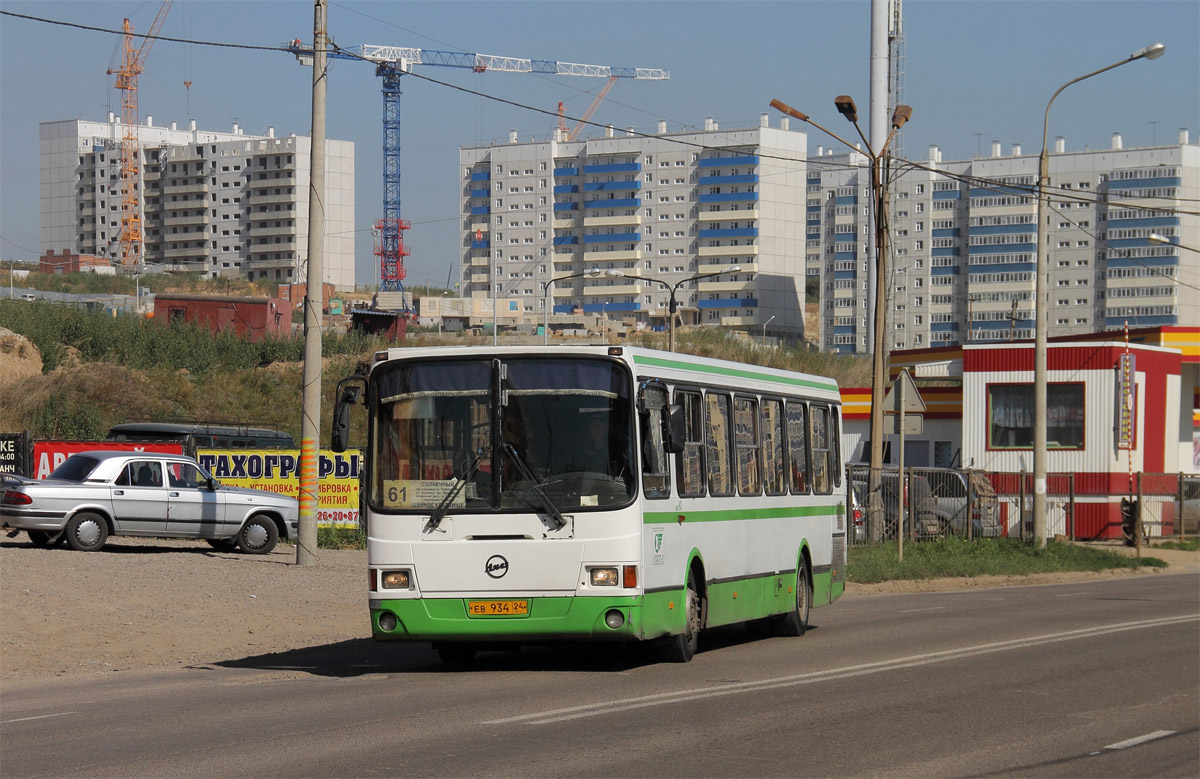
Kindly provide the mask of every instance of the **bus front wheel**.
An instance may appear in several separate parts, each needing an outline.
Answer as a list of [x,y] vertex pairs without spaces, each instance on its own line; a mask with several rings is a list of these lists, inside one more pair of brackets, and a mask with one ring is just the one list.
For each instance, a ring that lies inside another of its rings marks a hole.
[[689,572],[686,593],[686,609],[684,629],[682,633],[668,638],[664,646],[664,657],[671,662],[687,663],[692,659],[698,646],[698,636],[700,631],[702,618],[702,602],[697,586],[695,572]]
[[778,635],[793,637],[803,636],[807,628],[812,591],[808,576],[807,562],[802,556],[797,569],[795,590],[796,596],[792,609],[787,613],[779,616],[776,625]]

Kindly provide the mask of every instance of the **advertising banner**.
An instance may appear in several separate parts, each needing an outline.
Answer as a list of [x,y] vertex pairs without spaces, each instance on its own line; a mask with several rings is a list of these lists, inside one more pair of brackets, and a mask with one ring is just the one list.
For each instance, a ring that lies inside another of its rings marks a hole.
[[36,441],[33,445],[33,457],[34,469],[33,478],[44,479],[56,468],[71,455],[80,452],[95,450],[108,451],[141,451],[171,454],[183,454],[182,446],[177,443],[133,442],[105,441],[88,442],[68,441]]
[[24,476],[30,476],[29,437],[27,432],[21,433],[0,433],[0,472],[12,473]]
[[[269,491],[299,499],[299,449],[247,450],[214,450],[200,449],[197,458],[200,464],[223,484]],[[351,450],[340,453],[322,449],[319,458],[319,484],[317,520],[319,525],[340,526],[356,526],[359,521],[359,476],[362,459],[359,451]]]

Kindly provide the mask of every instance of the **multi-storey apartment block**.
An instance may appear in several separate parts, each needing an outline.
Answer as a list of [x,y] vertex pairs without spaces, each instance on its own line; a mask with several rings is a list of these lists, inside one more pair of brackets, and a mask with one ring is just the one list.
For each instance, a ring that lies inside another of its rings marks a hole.
[[[141,173],[140,210],[146,263],[215,277],[228,276],[283,283],[305,279],[308,233],[310,138],[293,135],[282,138],[246,135],[235,124],[231,133],[196,130],[154,126],[151,117],[137,130]],[[117,261],[121,225],[120,146],[125,126],[110,113],[108,123],[73,120],[45,122],[40,125],[41,211],[41,250],[96,255]],[[324,280],[346,289],[354,286],[354,143],[329,139],[326,158],[325,237]]]
[[[500,299],[526,318],[540,320],[545,314],[594,314],[635,321],[646,327],[666,328],[672,292],[683,323],[721,325],[794,336],[803,334],[803,239],[795,222],[803,203],[805,134],[789,130],[786,118],[779,128],[769,128],[765,114],[759,127],[723,131],[709,118],[703,130],[668,134],[663,121],[656,135],[614,134],[610,128],[605,136],[567,143],[559,131],[551,141],[519,143],[512,132],[509,143],[460,149],[462,236],[461,278],[468,297]],[[738,270],[693,281],[689,278],[730,269]]]
[[[888,296],[887,349],[918,348],[960,343],[1030,339],[1034,337],[1037,236],[1037,155],[1024,154],[1016,144],[1006,156],[996,141],[990,157],[944,163],[936,146],[920,164],[897,163],[889,190],[889,274],[880,286]],[[1076,335],[1108,329],[1200,324],[1200,255],[1200,220],[1193,205],[1200,196],[1200,147],[1190,144],[1185,130],[1176,144],[1126,150],[1118,134],[1109,149],[1067,152],[1061,138],[1050,155],[1050,218],[1049,222],[1050,336]],[[868,255],[869,162],[859,153],[832,155],[821,149],[807,162],[806,273],[820,279],[822,295],[819,343],[826,351],[867,352],[873,316],[867,281],[875,260]],[[1150,235],[1166,237],[1174,246],[1151,241]]]

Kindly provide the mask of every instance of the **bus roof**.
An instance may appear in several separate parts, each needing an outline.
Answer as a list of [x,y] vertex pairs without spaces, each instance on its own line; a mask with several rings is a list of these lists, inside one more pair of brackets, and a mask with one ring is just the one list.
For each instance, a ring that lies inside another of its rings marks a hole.
[[[839,387],[836,380],[828,377],[726,360],[638,347],[615,345],[496,346],[480,345],[465,348],[471,353],[501,356],[548,356],[558,357],[570,355],[611,356],[621,359],[631,366],[637,376],[649,376],[701,383],[735,384],[746,390],[788,392],[811,395],[840,403]],[[376,364],[384,360],[427,357],[465,357],[463,346],[449,347],[424,347],[392,348],[375,354]]]

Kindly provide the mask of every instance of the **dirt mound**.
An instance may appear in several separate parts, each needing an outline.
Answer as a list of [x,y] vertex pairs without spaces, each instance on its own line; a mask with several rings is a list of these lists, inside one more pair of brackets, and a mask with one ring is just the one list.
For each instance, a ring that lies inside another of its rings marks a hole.
[[40,351],[30,340],[5,328],[0,328],[0,385],[4,385],[29,376],[41,376],[43,363]]

